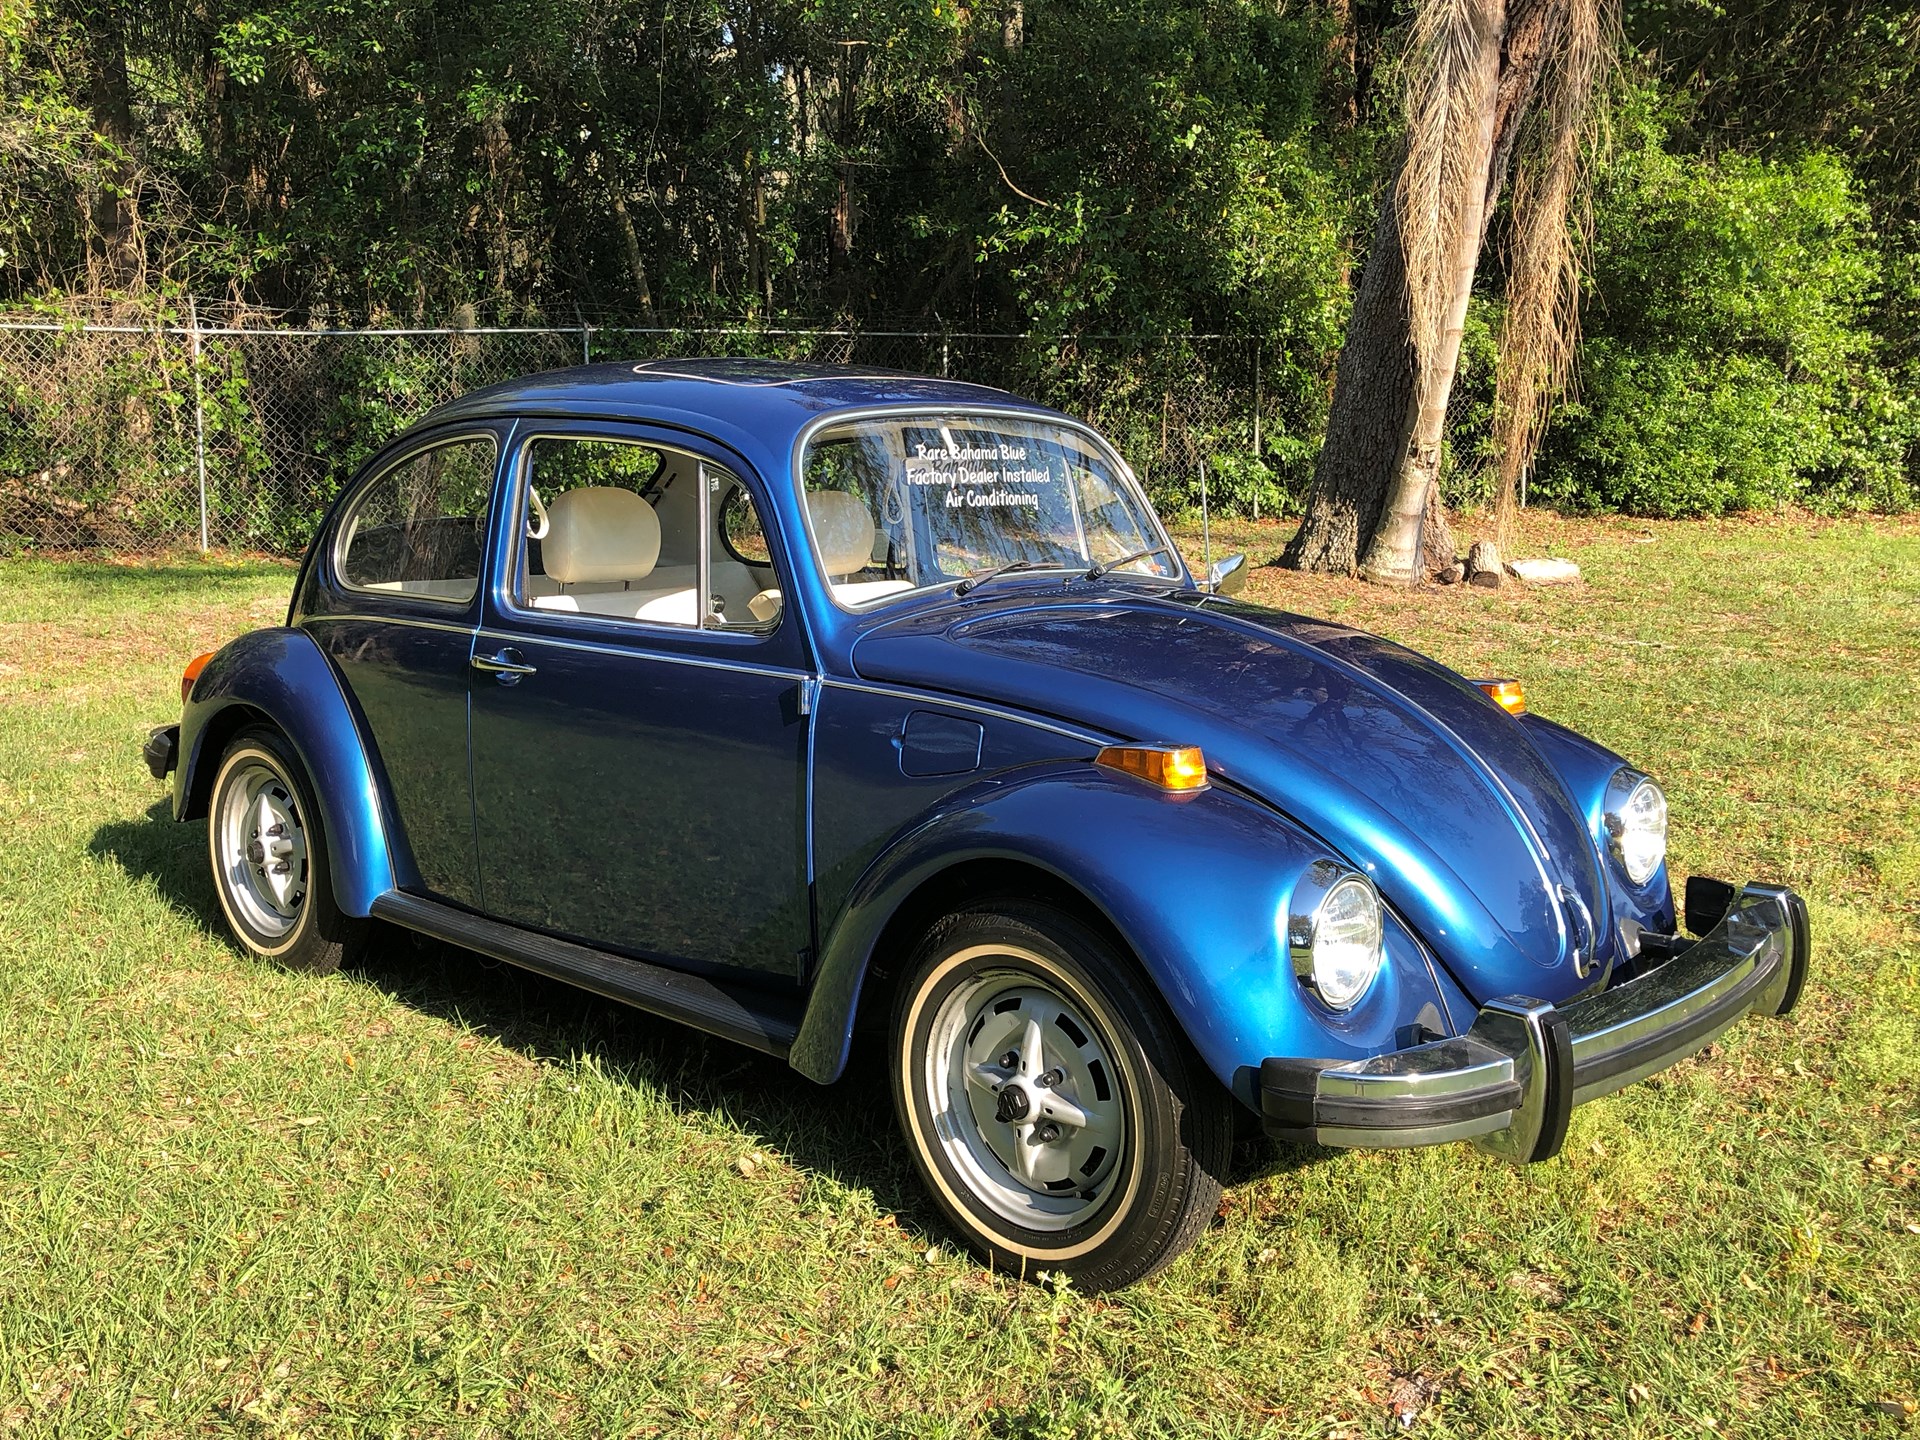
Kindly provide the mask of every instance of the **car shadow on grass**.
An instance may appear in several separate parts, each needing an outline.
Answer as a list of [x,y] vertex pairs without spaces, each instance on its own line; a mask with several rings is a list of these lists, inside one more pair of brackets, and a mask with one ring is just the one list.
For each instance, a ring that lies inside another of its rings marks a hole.
[[134,880],[150,882],[168,903],[212,936],[231,940],[211,884],[205,822],[174,823],[171,799],[162,799],[147,808],[143,818],[112,821],[97,828],[89,842],[88,851],[93,857],[114,861]]
[[[846,1073],[830,1087],[803,1081],[784,1061],[471,952],[382,925],[354,973],[412,1008],[475,1030],[542,1063],[570,1064],[583,1057],[624,1083],[662,1093],[676,1109],[721,1117],[801,1169],[868,1192],[876,1205],[928,1243],[953,1237],[919,1181],[895,1122],[882,1036],[857,1037]],[[1279,1146],[1253,1135],[1236,1146],[1230,1183],[1238,1185],[1331,1159],[1336,1152],[1315,1147]]]
[[[929,1243],[953,1238],[919,1182],[894,1122],[890,1085],[878,1035],[855,1045],[847,1073],[831,1087],[804,1082],[783,1061],[530,972],[378,922],[364,952],[347,974],[422,1013],[486,1036],[542,1064],[570,1065],[583,1058],[625,1084],[657,1092],[682,1112],[719,1116],[799,1168],[869,1193],[877,1206]],[[115,821],[97,828],[88,850],[154,886],[166,901],[210,934],[232,945],[208,877],[204,822],[173,824],[170,802],[159,801],[138,820]],[[1316,1163],[1334,1153],[1311,1147],[1276,1146],[1252,1136],[1237,1146],[1229,1183],[1239,1184]]]

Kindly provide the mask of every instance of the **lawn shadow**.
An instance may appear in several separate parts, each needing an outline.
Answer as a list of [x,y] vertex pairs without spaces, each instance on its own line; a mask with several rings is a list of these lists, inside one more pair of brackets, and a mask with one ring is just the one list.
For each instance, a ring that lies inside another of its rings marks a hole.
[[[916,1175],[895,1121],[883,1034],[857,1034],[845,1074],[834,1085],[820,1086],[798,1076],[784,1061],[451,945],[382,925],[355,973],[412,1008],[473,1029],[542,1063],[568,1064],[587,1057],[606,1073],[664,1094],[677,1109],[721,1116],[804,1170],[868,1191],[877,1205],[928,1241],[953,1238]],[[1273,1144],[1255,1132],[1236,1145],[1228,1183],[1240,1185],[1321,1163],[1338,1152],[1318,1147]]]
[[88,844],[88,854],[115,862],[133,879],[150,881],[166,901],[208,933],[224,940],[230,937],[219,909],[210,878],[205,822],[175,823],[170,799],[162,799],[147,808],[143,818],[111,821],[96,829]]
[[800,1169],[870,1193],[876,1205],[929,1242],[949,1236],[937,1212],[925,1196],[896,1134],[887,1075],[875,1052],[858,1049],[843,1080],[828,1087],[805,1081],[782,1060],[455,946],[382,924],[351,974],[420,1012],[482,1034],[543,1064],[568,1065],[584,1060],[624,1084],[661,1094],[676,1110],[720,1117]]
[[[369,945],[348,974],[420,1012],[487,1036],[543,1064],[569,1065],[583,1058],[630,1086],[656,1091],[680,1111],[720,1116],[800,1168],[864,1191],[926,1244],[954,1238],[919,1182],[897,1130],[880,1035],[855,1045],[847,1073],[831,1087],[804,1081],[783,1061],[564,984],[389,925],[376,923]],[[113,821],[96,829],[88,852],[112,860],[134,878],[152,881],[166,901],[223,942],[230,940],[208,877],[204,823],[176,824],[164,799],[146,810],[144,818]],[[1333,1152],[1249,1140],[1237,1146],[1230,1182],[1236,1185],[1315,1163]]]

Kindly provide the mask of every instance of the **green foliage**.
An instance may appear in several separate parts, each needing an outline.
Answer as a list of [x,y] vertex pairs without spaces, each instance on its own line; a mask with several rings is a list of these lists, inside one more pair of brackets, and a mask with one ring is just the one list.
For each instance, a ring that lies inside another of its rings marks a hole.
[[197,504],[186,481],[195,471],[191,373],[181,356],[160,339],[140,336],[131,344],[100,346],[75,330],[31,332],[26,337],[27,363],[0,366],[0,535],[25,536],[31,529],[15,522],[18,514],[51,512],[70,516],[93,510],[109,543],[132,534],[183,532],[197,525]]
[[[1307,492],[1352,288],[1391,154],[1400,6],[1228,0],[692,0],[479,1],[460,7],[293,0],[266,8],[224,0],[0,2],[0,305],[89,314],[131,297],[148,318],[199,294],[324,325],[604,321],[744,324],[739,350],[775,350],[782,322],[1023,336],[1012,352],[957,361],[952,373],[1027,390],[1119,429],[1162,505],[1193,508],[1205,456],[1216,508],[1283,514]],[[1896,0],[1632,0],[1627,27],[1651,68],[1626,105],[1602,180],[1580,399],[1551,429],[1533,494],[1567,506],[1686,513],[1778,504],[1902,508],[1920,489],[1920,16]],[[499,377],[414,349],[344,349],[287,383],[215,353],[204,378],[208,431],[247,544],[293,546],[346,469],[459,383]],[[62,461],[46,434],[97,420],[73,503],[126,516],[179,512],[182,367],[171,360],[148,373],[76,376],[76,400],[15,399],[0,434],[0,487]],[[1469,324],[1442,479],[1451,504],[1473,506],[1492,495],[1491,393],[1501,300],[1491,265]],[[1157,337],[1233,335],[1233,356]],[[117,239],[139,262],[125,275],[106,262]],[[1169,439],[1168,403],[1189,411]],[[132,218],[113,235],[116,196]]]
[[1597,198],[1593,288],[1580,364],[1580,399],[1564,409],[1547,439],[1534,494],[1562,505],[1656,515],[1714,514],[1791,504],[1823,509],[1906,507],[1914,499],[1914,447],[1920,440],[1920,402],[1885,364],[1867,315],[1882,289],[1882,268],[1858,189],[1844,160],[1819,150],[1788,159],[1677,154],[1667,147],[1667,125],[1644,92],[1628,111],[1621,146],[1603,175]]

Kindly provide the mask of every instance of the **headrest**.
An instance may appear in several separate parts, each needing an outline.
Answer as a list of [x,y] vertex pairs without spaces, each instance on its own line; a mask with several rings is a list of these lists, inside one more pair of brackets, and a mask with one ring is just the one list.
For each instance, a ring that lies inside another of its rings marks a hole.
[[609,487],[583,487],[562,492],[548,504],[549,527],[541,547],[547,576],[562,585],[593,581],[627,581],[643,579],[653,570],[660,550],[660,524],[653,507],[633,491]]
[[808,492],[807,505],[823,568],[829,577],[849,575],[863,570],[871,563],[876,531],[874,521],[864,502],[856,495],[840,491],[823,490]]

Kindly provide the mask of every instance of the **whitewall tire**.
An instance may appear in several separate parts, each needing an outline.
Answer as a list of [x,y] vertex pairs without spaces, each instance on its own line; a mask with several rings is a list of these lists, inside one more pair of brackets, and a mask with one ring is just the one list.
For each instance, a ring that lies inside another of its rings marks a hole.
[[368,923],[343,916],[335,904],[322,825],[304,769],[296,753],[277,731],[257,726],[237,733],[223,754],[212,786],[208,817],[209,857],[216,896],[235,937],[252,953],[292,969],[324,973],[334,971],[363,941]]
[[1171,1262],[1192,1243],[1215,1214],[1232,1139],[1232,1100],[1201,1067],[1149,983],[1109,940],[1060,910],[1011,901],[949,915],[922,942],[902,982],[894,1008],[892,1072],[896,1109],[922,1177],[948,1221],[990,1265],[1030,1278],[1043,1271],[1064,1273],[1085,1291],[1107,1290],[1131,1283]]

